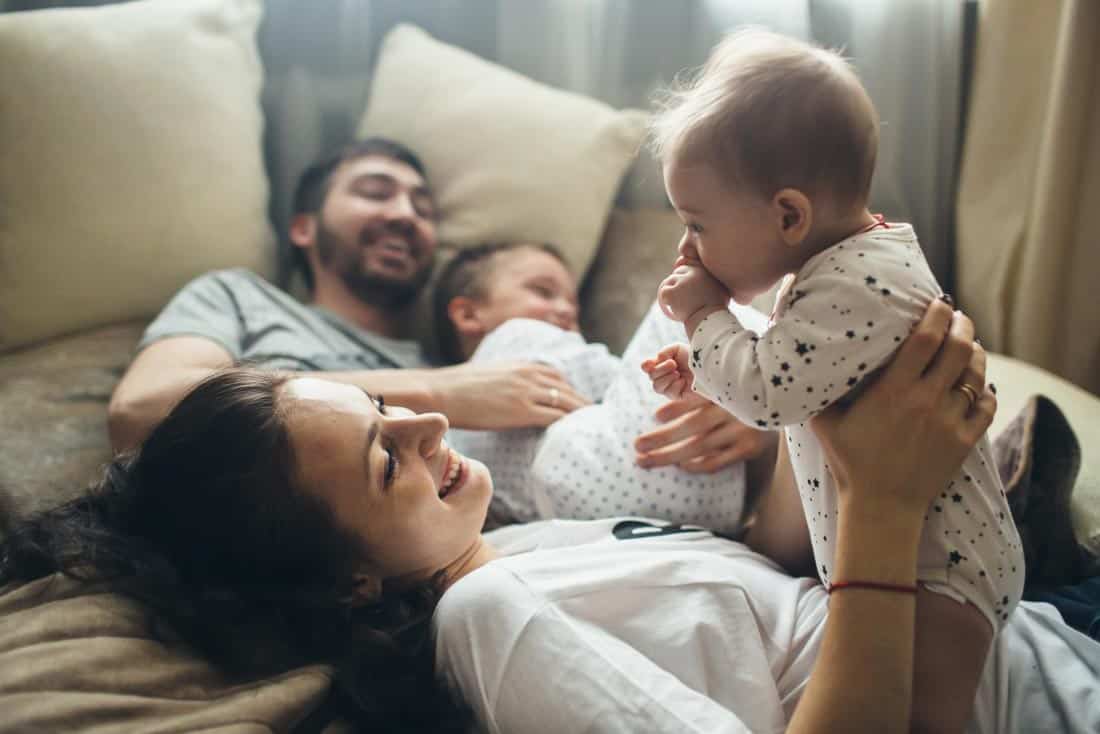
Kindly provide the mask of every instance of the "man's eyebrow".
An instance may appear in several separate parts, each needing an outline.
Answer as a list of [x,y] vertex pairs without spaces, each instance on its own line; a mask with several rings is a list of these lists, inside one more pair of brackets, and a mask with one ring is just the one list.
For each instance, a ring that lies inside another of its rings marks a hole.
[[369,172],[358,175],[352,180],[351,185],[354,186],[369,181],[377,181],[382,183],[397,184],[397,179],[388,174],[377,172]]
[[[379,172],[369,172],[361,174],[353,179],[351,183],[353,187],[365,182],[372,181],[394,185],[400,183],[398,179],[388,174]],[[427,185],[422,183],[411,187],[412,193],[425,195],[432,199],[432,193],[430,189]]]

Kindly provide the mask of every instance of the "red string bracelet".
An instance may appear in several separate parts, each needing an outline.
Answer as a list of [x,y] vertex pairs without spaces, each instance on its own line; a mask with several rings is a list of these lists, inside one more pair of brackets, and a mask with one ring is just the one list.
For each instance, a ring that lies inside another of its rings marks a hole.
[[913,594],[917,594],[917,585],[910,585],[894,584],[869,581],[843,581],[830,584],[828,590],[829,595],[836,590],[847,588],[857,588]]

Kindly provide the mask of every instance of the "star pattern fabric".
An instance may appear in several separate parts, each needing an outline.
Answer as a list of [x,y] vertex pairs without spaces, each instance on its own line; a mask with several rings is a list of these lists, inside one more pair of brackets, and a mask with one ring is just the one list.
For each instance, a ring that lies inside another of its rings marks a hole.
[[[694,389],[750,425],[772,429],[785,428],[791,460],[811,534],[815,557],[825,584],[835,552],[837,510],[836,493],[823,451],[806,422],[836,401],[854,397],[870,377],[892,357],[941,290],[909,225],[892,224],[847,238],[813,257],[780,291],[768,330],[758,337],[730,312],[720,311],[705,318],[691,337]],[[943,497],[930,509],[921,545],[919,578],[934,590],[943,587],[976,604],[996,629],[1021,597],[1024,577],[1022,549],[993,460],[988,439],[983,438]]]
[[520,429],[505,431],[450,430],[447,440],[458,450],[487,464],[494,479],[492,516],[523,522],[541,519],[594,519],[616,515],[637,515],[696,525],[731,533],[741,527],[745,491],[744,466],[740,463],[712,474],[692,474],[675,467],[642,468],[636,465],[633,443],[637,436],[658,426],[653,413],[668,401],[653,391],[649,378],[638,365],[670,342],[683,340],[682,326],[666,317],[655,304],[645,317],[620,360],[602,345],[586,343],[582,336],[540,321],[513,319],[501,325],[481,342],[471,361],[526,360],[544,363],[560,370],[574,388],[594,402],[559,419],[545,429]]

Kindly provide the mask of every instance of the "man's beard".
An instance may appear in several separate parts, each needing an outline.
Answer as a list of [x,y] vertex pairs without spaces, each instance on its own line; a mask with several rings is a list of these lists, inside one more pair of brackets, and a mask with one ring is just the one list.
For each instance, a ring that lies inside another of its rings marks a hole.
[[319,221],[317,235],[317,249],[321,264],[339,277],[349,289],[364,303],[379,307],[397,309],[407,306],[415,300],[430,277],[432,262],[427,262],[415,273],[405,279],[396,279],[366,271],[362,268],[358,250],[349,257],[338,236]]

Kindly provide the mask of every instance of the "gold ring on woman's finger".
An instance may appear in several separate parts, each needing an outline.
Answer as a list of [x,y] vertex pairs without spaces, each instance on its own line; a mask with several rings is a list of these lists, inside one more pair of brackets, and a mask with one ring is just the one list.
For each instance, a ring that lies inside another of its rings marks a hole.
[[557,407],[560,395],[560,392],[558,388],[550,388],[550,407]]
[[972,410],[978,399],[978,393],[973,387],[964,383],[956,386],[957,389],[964,394],[968,401],[969,407]]

